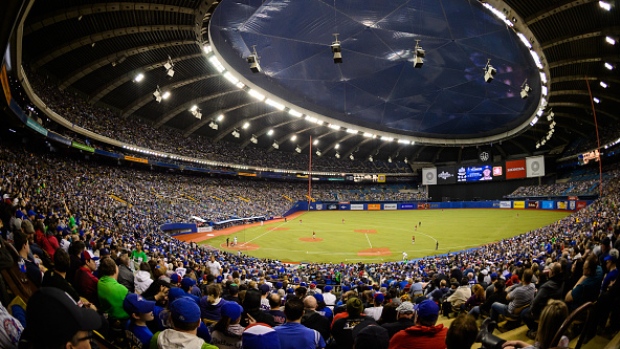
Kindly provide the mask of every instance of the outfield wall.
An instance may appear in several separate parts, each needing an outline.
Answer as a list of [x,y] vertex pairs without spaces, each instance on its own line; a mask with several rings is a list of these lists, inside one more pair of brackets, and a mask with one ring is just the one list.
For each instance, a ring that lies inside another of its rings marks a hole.
[[496,201],[467,201],[445,202],[313,202],[299,201],[284,215],[286,216],[299,211],[366,211],[410,210],[437,209],[472,209],[476,208],[491,209],[516,209],[539,210],[556,210],[575,211],[584,208],[594,200],[498,200]]

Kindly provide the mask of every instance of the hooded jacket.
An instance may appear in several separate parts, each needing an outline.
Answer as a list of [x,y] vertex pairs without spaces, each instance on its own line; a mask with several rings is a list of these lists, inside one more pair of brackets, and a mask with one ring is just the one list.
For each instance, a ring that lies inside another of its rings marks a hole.
[[218,349],[215,346],[205,343],[205,341],[195,335],[170,329],[166,329],[166,330],[156,333],[153,337],[150,344],[150,349],[182,349],[180,348],[189,349]]
[[221,318],[221,309],[224,304],[228,303],[227,301],[221,298],[217,298],[213,304],[208,302],[208,296],[203,296],[200,300],[199,304],[201,312],[201,318],[215,321],[219,321]]
[[140,294],[147,290],[153,281],[149,272],[144,270],[140,270],[136,273],[134,281],[135,287],[135,293]]
[[445,349],[445,340],[447,332],[447,327],[443,327],[443,323],[435,326],[430,327],[418,325],[410,327],[395,334],[391,339],[389,343],[389,349]]

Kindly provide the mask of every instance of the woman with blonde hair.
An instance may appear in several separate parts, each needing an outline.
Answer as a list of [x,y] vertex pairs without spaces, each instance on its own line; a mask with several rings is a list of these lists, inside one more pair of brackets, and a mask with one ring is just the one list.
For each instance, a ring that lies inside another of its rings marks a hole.
[[461,310],[469,312],[472,308],[476,306],[480,306],[485,301],[486,297],[486,293],[484,288],[479,284],[474,284],[472,287],[472,294],[470,298],[461,306]]
[[543,310],[540,317],[539,327],[536,336],[536,342],[532,345],[525,342],[517,340],[509,341],[505,342],[502,347],[507,348],[548,349],[554,347],[567,348],[569,344],[569,339],[563,335],[558,344],[552,343],[552,341],[556,333],[564,321],[568,316],[568,307],[563,301],[555,300],[550,300],[547,305]]

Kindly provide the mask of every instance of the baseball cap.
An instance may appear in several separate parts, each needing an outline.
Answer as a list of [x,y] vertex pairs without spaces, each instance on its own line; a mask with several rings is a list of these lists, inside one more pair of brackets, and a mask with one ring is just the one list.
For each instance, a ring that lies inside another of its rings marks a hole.
[[376,293],[374,296],[374,298],[375,302],[380,304],[381,303],[384,301],[384,295],[381,293]]
[[324,298],[322,294],[316,293],[314,294],[313,295],[313,296],[316,300],[318,302],[324,302]]
[[298,285],[302,287],[307,287],[307,284],[304,282],[302,282]]
[[346,286],[342,286],[342,292],[344,293],[349,291],[350,289],[350,287],[345,285]]
[[268,325],[263,323],[258,323],[248,326],[243,332],[242,337],[243,349],[281,349],[279,338],[275,330]]
[[227,317],[233,321],[239,319],[243,311],[243,309],[238,303],[234,302],[227,302],[222,306],[221,311],[222,315]]
[[188,289],[193,286],[196,285],[196,281],[188,277],[184,277],[181,282],[181,286],[184,288],[188,288]]
[[268,293],[270,290],[270,289],[269,285],[265,284],[261,284],[263,285],[260,285],[259,289],[263,295]]
[[426,299],[413,307],[416,311],[419,318],[424,319],[428,321],[436,321],[438,317],[439,313],[439,307],[434,301]]
[[82,262],[85,263],[91,260],[91,259],[97,261],[99,258],[92,256],[90,252],[88,250],[84,250],[80,256]]
[[496,272],[492,272],[490,276],[492,280],[496,280],[498,278],[498,274]]
[[170,307],[171,315],[173,322],[178,323],[182,323],[186,324],[198,322],[200,318],[201,313],[198,304],[190,298],[186,297],[180,297],[171,303]]
[[100,256],[104,256],[108,255],[108,257],[111,253],[109,249],[108,248],[104,248],[100,250]]
[[333,289],[332,286],[328,286],[330,285],[324,287],[324,291],[327,292],[331,291]]
[[79,307],[68,294],[58,288],[50,287],[44,287],[40,289],[29,299],[26,312],[26,320],[28,325],[22,334],[21,338],[35,344],[45,345],[50,347],[55,346],[57,347],[71,340],[74,334],[79,331],[90,331],[99,329],[102,325],[101,316],[93,310],[85,308]]
[[358,332],[356,333],[356,328],[353,329],[354,345],[355,349],[387,349],[389,345],[390,338],[387,329],[377,325],[372,324],[368,326],[364,327]]
[[397,312],[400,313],[413,313],[414,311],[414,307],[413,303],[409,301],[404,301],[406,302],[402,302],[396,309]]
[[610,260],[614,262],[618,261],[617,260],[617,258],[611,255],[609,255],[605,257],[604,260],[606,262]]
[[142,314],[147,314],[153,311],[155,305],[155,301],[149,301],[145,299],[141,296],[137,294],[133,293],[128,293],[123,302],[123,307],[125,311],[129,314],[135,314],[133,313]]
[[181,280],[180,274],[174,273],[170,276],[171,283],[178,284]]

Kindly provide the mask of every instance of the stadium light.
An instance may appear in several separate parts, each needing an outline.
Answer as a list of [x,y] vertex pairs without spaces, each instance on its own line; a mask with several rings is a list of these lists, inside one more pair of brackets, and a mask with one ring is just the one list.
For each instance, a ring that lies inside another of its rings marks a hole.
[[599,83],[601,87],[606,88],[609,86],[605,83],[606,82],[600,81],[600,83]]
[[136,75],[133,81],[136,82],[141,82],[144,78],[145,77],[143,73],[140,73]]
[[267,133],[268,136],[272,136],[274,134],[274,130],[272,129],[270,129]]

